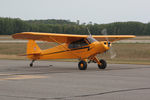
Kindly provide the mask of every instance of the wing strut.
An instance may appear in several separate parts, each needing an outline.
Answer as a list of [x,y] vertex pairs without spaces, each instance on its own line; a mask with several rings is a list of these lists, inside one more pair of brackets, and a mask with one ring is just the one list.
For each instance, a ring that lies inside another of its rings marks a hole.
[[[66,49],[69,49],[62,45],[61,45],[62,44],[50,36],[49,36],[51,39],[63,47],[62,47]],[[80,56],[77,55],[73,53],[71,53],[72,54],[74,55],[81,59]],[[70,53],[70,52],[69,52]]]

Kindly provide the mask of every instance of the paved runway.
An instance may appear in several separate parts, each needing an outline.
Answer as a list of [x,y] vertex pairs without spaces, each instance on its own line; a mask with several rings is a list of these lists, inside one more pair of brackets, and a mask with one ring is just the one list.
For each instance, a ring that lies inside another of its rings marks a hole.
[[30,61],[18,60],[0,60],[0,100],[150,100],[150,65],[140,65],[118,64],[108,64],[107,70],[102,70],[98,69],[97,64],[89,64],[88,69],[84,71],[78,70],[77,65],[79,64],[76,62],[67,62],[37,61],[32,68],[28,67]]

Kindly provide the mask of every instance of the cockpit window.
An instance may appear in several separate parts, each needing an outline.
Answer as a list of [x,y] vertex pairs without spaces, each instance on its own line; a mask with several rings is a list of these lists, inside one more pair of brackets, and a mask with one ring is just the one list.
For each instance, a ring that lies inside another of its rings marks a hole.
[[88,45],[88,44],[84,39],[80,39],[82,40],[75,41],[69,44],[68,48],[73,49],[74,48],[78,48]]
[[90,36],[88,38],[87,36],[87,41],[88,39],[89,43],[93,43],[93,42],[97,41],[97,40]]

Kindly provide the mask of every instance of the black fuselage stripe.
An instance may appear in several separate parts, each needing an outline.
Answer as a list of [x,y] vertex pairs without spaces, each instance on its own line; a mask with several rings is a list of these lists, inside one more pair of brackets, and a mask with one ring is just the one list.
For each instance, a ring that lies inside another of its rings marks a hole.
[[60,51],[51,53],[43,54],[40,56],[52,54],[60,53],[68,51],[80,50],[81,49],[90,48],[88,47],[83,47],[81,48],[77,48],[69,50]]

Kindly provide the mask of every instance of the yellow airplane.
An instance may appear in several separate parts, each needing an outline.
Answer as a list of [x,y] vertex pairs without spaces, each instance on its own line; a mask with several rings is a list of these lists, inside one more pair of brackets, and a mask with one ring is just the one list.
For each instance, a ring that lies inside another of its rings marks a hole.
[[[78,68],[81,70],[86,70],[87,68],[87,59],[90,61],[96,62],[97,63],[99,68],[101,69],[105,69],[107,65],[106,61],[102,59],[100,60],[95,56],[98,54],[100,54],[105,52],[110,49],[112,42],[124,39],[133,38],[136,36],[132,35],[75,35],[65,34],[47,33],[28,32],[24,32],[20,33],[17,33],[11,36],[15,39],[23,39],[28,40],[26,54],[28,58],[32,60],[31,64],[30,62],[30,67],[32,67],[35,60],[52,59],[79,59]],[[59,45],[45,50],[41,50],[39,46],[36,44],[35,40],[40,41],[55,42],[59,44]]]

